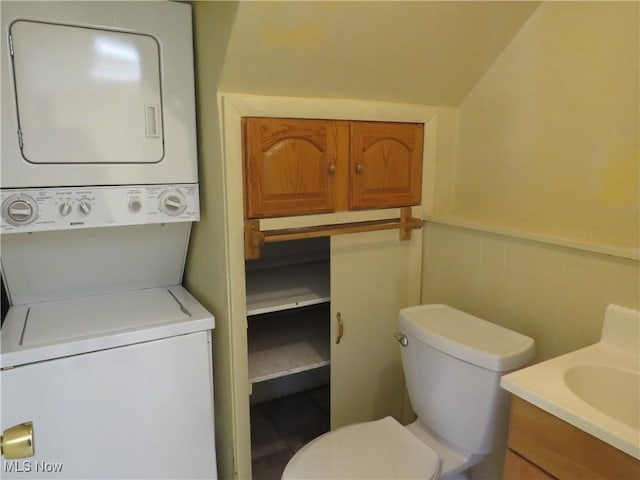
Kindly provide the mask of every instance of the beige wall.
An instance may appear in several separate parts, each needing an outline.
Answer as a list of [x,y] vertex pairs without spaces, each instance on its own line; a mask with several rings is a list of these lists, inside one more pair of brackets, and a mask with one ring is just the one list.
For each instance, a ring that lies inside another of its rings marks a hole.
[[226,195],[224,182],[221,141],[217,94],[228,38],[237,7],[237,2],[196,2],[193,7],[195,46],[199,170],[201,221],[193,226],[184,280],[185,286],[208,309],[214,314],[216,323],[213,335],[214,391],[218,474],[220,479],[232,479],[236,469],[234,457],[238,436],[233,430],[232,416],[235,410],[231,372],[232,368],[229,287],[227,275]]
[[[598,341],[606,304],[612,303],[636,309],[640,307],[638,248],[640,193],[638,66],[639,59],[638,16],[640,3],[634,2],[545,2],[532,16],[458,109],[458,127],[454,174],[436,180],[452,182],[451,219],[474,229],[429,222],[425,224],[422,297],[424,303],[447,303],[533,337],[537,345],[536,361],[546,359]],[[588,249],[570,248],[561,245],[577,245]]]
[[640,271],[638,261],[463,228],[427,222],[424,229],[423,280],[423,303],[446,303],[532,337],[536,342],[536,360],[544,360],[595,343],[600,336],[605,307],[608,303],[639,309]]
[[458,2],[452,1],[393,1],[389,2],[353,1],[243,1],[239,7],[228,48],[221,84],[223,91],[283,96],[360,99],[420,104],[457,106],[541,2],[535,1],[498,2],[490,1]]
[[639,2],[545,2],[535,12],[460,106],[454,208],[457,216],[536,233],[621,248],[637,248],[639,231],[640,120],[639,77]]
[[548,2],[538,8],[458,109],[455,165],[448,165],[446,156],[440,169],[454,173],[436,178],[440,190],[452,192],[448,206],[446,197],[439,197],[440,204],[433,214],[449,214],[460,223],[466,221],[480,228],[510,230],[517,236],[503,235],[427,222],[424,237],[423,302],[445,302],[534,337],[539,361],[598,341],[605,307],[609,303],[640,308],[639,261],[515,237],[540,235],[550,240],[614,250],[637,260],[640,198],[638,183],[640,172],[639,143],[638,2]]

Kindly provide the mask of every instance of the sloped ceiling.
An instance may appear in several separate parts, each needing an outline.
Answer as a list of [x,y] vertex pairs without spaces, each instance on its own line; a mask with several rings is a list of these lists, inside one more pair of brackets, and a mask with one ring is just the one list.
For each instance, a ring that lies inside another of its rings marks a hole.
[[277,2],[239,2],[228,43],[219,85],[220,90],[270,95],[351,98],[437,105],[458,106],[541,2],[515,1],[504,2],[496,1],[423,1],[413,2],[391,1],[327,1]]

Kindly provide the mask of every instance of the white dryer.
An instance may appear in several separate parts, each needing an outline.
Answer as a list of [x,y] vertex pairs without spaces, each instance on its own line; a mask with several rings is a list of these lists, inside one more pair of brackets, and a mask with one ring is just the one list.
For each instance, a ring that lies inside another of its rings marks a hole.
[[2,188],[95,185],[197,183],[194,79],[190,5],[166,1],[103,1],[75,2],[59,1],[37,2],[4,1],[0,4],[2,31],[1,69],[2,137]]

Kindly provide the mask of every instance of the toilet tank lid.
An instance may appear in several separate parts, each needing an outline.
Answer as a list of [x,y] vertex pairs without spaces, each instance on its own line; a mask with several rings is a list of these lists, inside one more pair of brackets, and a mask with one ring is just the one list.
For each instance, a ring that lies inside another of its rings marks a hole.
[[534,340],[526,336],[466,313],[444,304],[414,306],[402,309],[399,314],[399,325],[401,330],[421,341],[451,356],[486,369],[499,372],[511,370],[521,367],[534,357]]

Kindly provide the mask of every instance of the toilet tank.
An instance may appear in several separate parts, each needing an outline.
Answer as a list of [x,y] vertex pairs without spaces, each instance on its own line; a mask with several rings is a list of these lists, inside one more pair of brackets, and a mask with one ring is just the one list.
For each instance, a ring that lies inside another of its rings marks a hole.
[[422,305],[403,309],[399,312],[399,331],[408,339],[401,349],[402,361],[412,407],[425,426],[439,437],[461,450],[478,455],[487,454],[505,445],[508,419],[509,399],[508,393],[499,387],[501,376],[525,365],[534,356],[534,341],[530,338],[446,305]]

